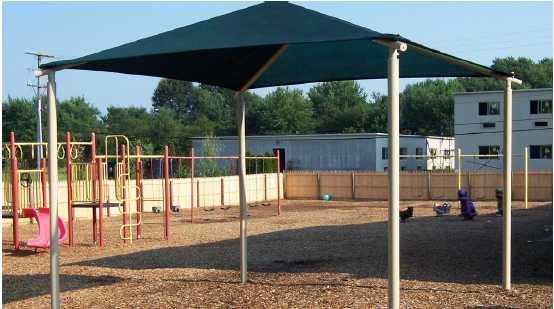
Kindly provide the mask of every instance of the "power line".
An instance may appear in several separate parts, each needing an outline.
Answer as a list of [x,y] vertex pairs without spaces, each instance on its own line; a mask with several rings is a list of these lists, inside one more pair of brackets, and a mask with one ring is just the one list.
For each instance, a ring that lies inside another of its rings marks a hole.
[[533,46],[544,45],[548,44],[551,45],[553,44],[552,40],[551,42],[540,43],[534,44],[529,44],[513,46],[502,47],[483,49],[476,50],[456,51],[452,51],[449,53],[463,53],[476,52],[492,50],[505,49],[509,49],[521,47],[526,47]]
[[463,41],[481,39],[496,37],[507,36],[512,36],[512,35],[528,33],[539,32],[548,30],[552,30],[554,28],[545,28],[547,29],[534,30],[519,32],[504,34],[495,35],[479,37],[460,39],[448,41],[442,41],[423,43],[424,44],[428,44],[443,43],[447,43]]

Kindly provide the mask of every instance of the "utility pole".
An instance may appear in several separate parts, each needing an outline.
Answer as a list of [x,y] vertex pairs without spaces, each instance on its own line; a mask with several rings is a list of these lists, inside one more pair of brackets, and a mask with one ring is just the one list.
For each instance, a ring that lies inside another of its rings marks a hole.
[[[46,86],[41,86],[40,82],[41,76],[38,76],[38,85],[32,85],[30,81],[28,81],[27,85],[33,87],[37,87],[37,95],[38,99],[37,106],[37,126],[36,130],[37,136],[37,143],[42,143],[42,139],[41,116],[41,88],[46,88]],[[59,58],[51,55],[47,55],[39,53],[26,52],[25,54],[36,56],[38,60],[38,64],[37,69],[41,69],[40,68],[42,58]],[[42,168],[40,163],[42,158],[42,145],[37,145],[37,169]],[[30,71],[34,71],[34,69],[27,69]]]

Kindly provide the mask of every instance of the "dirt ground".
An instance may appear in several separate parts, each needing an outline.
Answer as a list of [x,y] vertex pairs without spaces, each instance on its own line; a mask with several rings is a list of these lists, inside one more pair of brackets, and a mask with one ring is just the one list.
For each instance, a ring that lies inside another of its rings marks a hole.
[[[170,240],[164,240],[163,214],[145,213],[141,239],[125,245],[119,235],[121,216],[105,218],[105,247],[92,244],[92,220],[77,220],[74,225],[74,247],[63,244],[59,250],[60,300],[61,308],[386,308],[388,291],[387,268],[387,202],[363,201],[329,201],[283,200],[282,215],[277,215],[276,200],[269,206],[248,207],[248,283],[240,284],[239,225],[239,207],[224,210],[204,211],[201,207],[195,210],[195,225],[190,225],[190,209],[170,215]],[[496,202],[475,202],[479,215],[472,221],[460,219],[456,202],[452,201],[452,213],[438,218],[432,210],[433,201],[423,202],[401,202],[401,209],[414,205],[414,217],[400,224],[401,255],[400,308],[553,308],[553,280],[552,203],[532,202],[526,210],[521,202],[513,202],[512,227],[512,289],[502,289],[502,217],[496,214]],[[37,224],[23,224],[20,229],[20,252],[13,251],[11,226],[2,229],[2,308],[50,308],[50,252],[26,247],[25,241],[38,235]]]

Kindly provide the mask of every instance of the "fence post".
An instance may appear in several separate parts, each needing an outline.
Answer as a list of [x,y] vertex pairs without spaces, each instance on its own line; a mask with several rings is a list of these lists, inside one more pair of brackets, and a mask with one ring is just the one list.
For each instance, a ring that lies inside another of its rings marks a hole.
[[427,175],[427,184],[428,196],[428,200],[431,200],[431,191],[430,186],[431,188],[430,179],[431,181],[430,172],[428,172]]
[[321,195],[320,178],[320,174],[318,171],[317,176],[317,199],[321,199]]
[[[200,187],[200,182],[201,181],[197,180],[197,204],[198,208],[200,205],[200,194],[201,196]],[[203,192],[201,193],[205,194],[205,192]],[[207,205],[203,205],[204,207]]]
[[351,173],[351,177],[352,193],[352,200],[356,199],[355,198],[355,179],[354,172]]
[[267,199],[268,195],[267,180],[267,174],[264,173],[264,201],[265,201],[269,200]]
[[221,178],[221,206],[224,206],[225,205],[224,194],[225,193],[224,190],[224,178]]

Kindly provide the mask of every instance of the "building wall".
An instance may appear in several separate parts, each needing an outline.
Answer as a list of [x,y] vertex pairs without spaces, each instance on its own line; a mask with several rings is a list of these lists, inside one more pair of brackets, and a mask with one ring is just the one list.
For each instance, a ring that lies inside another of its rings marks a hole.
[[[462,155],[479,155],[479,146],[499,146],[503,149],[503,135],[504,125],[503,121],[504,109],[504,91],[491,91],[489,92],[463,93],[454,94],[455,102],[455,132],[456,144],[461,150]],[[552,100],[552,89],[536,89],[534,90],[513,90],[513,154],[523,154],[525,146],[529,149],[530,145],[552,145],[553,136],[552,125],[552,114],[530,114],[530,100],[536,100],[547,99]],[[501,168],[501,159],[475,159],[471,158],[462,158],[461,166],[462,170],[487,169],[491,170]],[[479,115],[479,102],[498,102],[500,109],[498,115]],[[552,159],[529,159],[528,166],[530,170],[552,170]],[[513,157],[513,169],[524,169],[524,161],[522,157]],[[536,127],[534,123],[538,121],[547,122],[547,127]],[[484,123],[495,125],[490,128],[483,128]]]
[[[388,139],[387,134],[379,133],[370,133],[368,134],[325,134],[303,135],[259,136],[246,137],[246,150],[254,154],[263,154],[267,151],[273,153],[279,148],[284,155],[285,170],[316,171],[384,171],[388,166],[388,160],[382,156],[384,148],[388,148]],[[413,136],[405,136],[400,136],[400,146],[406,148],[408,155],[416,155],[416,148],[421,148],[424,155],[428,154],[429,144],[438,149],[438,153],[442,155],[444,147],[453,147],[453,138],[448,138]],[[439,168],[444,166],[445,162],[431,162],[432,159],[422,158],[418,159],[412,158],[405,158],[400,160],[401,170],[431,169],[433,165]],[[219,137],[220,142],[225,146],[220,156],[238,156],[238,143],[236,137]],[[203,155],[199,150],[202,144],[202,139],[194,138],[193,145],[197,156]],[[446,165],[453,166],[453,160]]]

